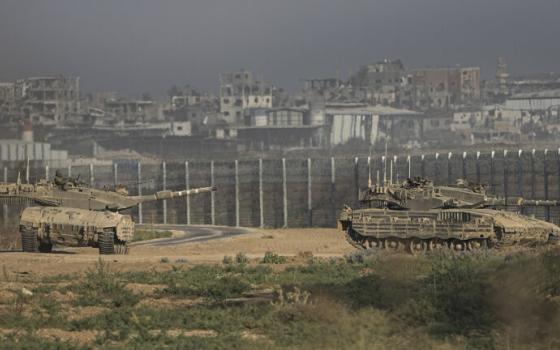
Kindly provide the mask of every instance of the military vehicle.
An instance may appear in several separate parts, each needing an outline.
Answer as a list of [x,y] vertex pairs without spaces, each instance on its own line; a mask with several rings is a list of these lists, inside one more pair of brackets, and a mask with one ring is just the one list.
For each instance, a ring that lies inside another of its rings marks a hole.
[[134,222],[130,216],[108,211],[94,211],[64,207],[29,207],[23,211],[20,220],[20,229],[23,252],[51,252],[53,244],[75,247],[89,246],[98,248],[100,254],[128,254],[128,242],[132,239],[134,232]]
[[448,249],[460,251],[502,247],[512,245],[525,245],[532,246],[540,244],[555,243],[560,235],[560,228],[556,225],[499,208],[519,208],[525,206],[557,206],[560,202],[547,200],[526,200],[522,198],[498,198],[487,194],[484,186],[469,183],[465,180],[459,180],[455,186],[434,186],[430,180],[419,178],[414,180],[408,179],[400,184],[390,184],[386,186],[371,186],[361,193],[360,198],[361,209],[354,209],[347,206],[341,213],[339,221],[350,243],[360,249],[380,248],[397,250],[404,249],[411,253],[422,252],[427,250]]
[[208,187],[179,191],[172,191],[168,190],[160,191],[150,195],[129,196],[127,191],[122,187],[118,187],[114,190],[101,190],[88,187],[78,181],[60,177],[55,177],[54,181],[41,180],[35,184],[9,183],[0,183],[0,201],[6,201],[10,202],[21,201],[29,205],[49,206],[58,207],[60,206],[80,209],[95,210],[105,210],[117,212],[136,207],[138,204],[151,201],[156,201],[215,191],[216,187]]
[[77,179],[64,178],[57,172],[54,181],[41,180],[35,184],[9,183],[0,183],[0,202],[15,205],[19,203],[25,206],[33,206],[23,210],[20,219],[20,229],[23,251],[50,252],[53,244],[69,246],[89,246],[98,247],[101,254],[127,254],[128,244],[134,233],[134,224],[130,216],[120,214],[121,211],[135,207],[142,203],[182,197],[189,195],[215,191],[216,187],[208,187],[179,191],[164,190],[148,195],[130,196],[124,186],[118,186],[114,189],[101,190],[88,187]]

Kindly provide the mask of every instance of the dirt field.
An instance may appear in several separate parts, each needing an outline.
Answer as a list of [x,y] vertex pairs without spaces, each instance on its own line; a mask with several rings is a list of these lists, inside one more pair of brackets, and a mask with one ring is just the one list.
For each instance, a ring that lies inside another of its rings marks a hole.
[[[307,252],[319,257],[342,256],[354,250],[346,241],[342,232],[335,229],[295,229],[265,230],[253,229],[247,234],[204,242],[188,243],[162,247],[146,245],[132,246],[129,256],[102,256],[102,259],[112,262],[114,267],[121,271],[132,271],[158,269],[168,269],[170,264],[161,264],[162,260],[172,263],[190,263],[194,264],[209,263],[221,263],[225,255],[234,256],[239,252],[243,252],[251,259],[262,258],[267,250],[289,257],[295,257]],[[100,258],[97,248],[66,248],[50,254],[11,252],[0,253],[1,258],[0,267],[10,273],[32,277],[50,276],[62,274],[72,274],[85,271],[93,266]]]

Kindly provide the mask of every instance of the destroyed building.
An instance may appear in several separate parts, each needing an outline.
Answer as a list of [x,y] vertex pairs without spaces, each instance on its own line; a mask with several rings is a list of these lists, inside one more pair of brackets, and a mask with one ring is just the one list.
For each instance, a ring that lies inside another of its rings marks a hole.
[[225,73],[220,76],[220,112],[223,116],[225,121],[231,124],[238,125],[243,124],[244,111],[249,108],[271,108],[273,105],[273,86],[265,82],[261,79],[257,79],[252,72],[245,70],[231,73]]

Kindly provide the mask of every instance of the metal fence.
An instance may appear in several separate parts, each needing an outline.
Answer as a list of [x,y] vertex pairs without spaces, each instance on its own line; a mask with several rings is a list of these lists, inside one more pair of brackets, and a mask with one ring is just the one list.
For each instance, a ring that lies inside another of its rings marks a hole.
[[[432,179],[435,184],[450,184],[460,177],[476,182],[489,184],[489,192],[502,197],[523,197],[531,199],[560,199],[560,148],[558,151],[538,150],[504,150],[481,153],[442,153],[408,156],[381,156],[362,158],[266,159],[219,161],[194,161],[152,164],[134,162],[116,163],[110,166],[74,166],[63,169],[41,168],[26,168],[24,179],[34,180],[46,177],[51,178],[57,170],[68,176],[79,176],[82,180],[98,188],[109,188],[119,184],[134,184],[129,188],[131,195],[152,193],[164,189],[176,190],[210,186],[217,186],[218,192],[195,195],[159,202],[145,203],[130,212],[138,223],[203,224],[254,227],[335,227],[338,210],[345,204],[357,205],[359,190],[365,188],[369,182],[401,181],[407,177],[423,176]],[[555,207],[545,208],[524,208],[523,213],[560,224],[560,209]],[[4,167],[4,181],[16,181],[17,171]]]

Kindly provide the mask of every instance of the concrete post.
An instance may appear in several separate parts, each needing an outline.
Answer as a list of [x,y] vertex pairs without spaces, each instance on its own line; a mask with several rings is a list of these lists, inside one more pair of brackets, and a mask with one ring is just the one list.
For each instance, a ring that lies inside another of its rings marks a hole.
[[336,203],[336,175],[335,170],[336,172],[335,158],[331,156],[331,205],[332,213],[333,213],[332,217],[335,218],[335,225],[336,223],[336,210],[337,212]]
[[433,180],[434,184],[439,184],[440,169],[439,164],[439,153],[435,153],[435,159],[434,174],[434,178]]
[[[387,178],[387,173],[386,156],[382,156],[382,160],[383,176],[383,186],[386,186]],[[357,158],[356,159],[357,161]]]
[[90,186],[93,187],[94,183],[94,167],[92,163],[89,164]]
[[411,157],[409,154],[407,157],[408,173],[408,177],[410,180],[411,176]]
[[[191,213],[190,200],[190,196],[188,193],[185,199],[186,201],[186,209],[187,225],[191,225]],[[189,163],[187,160],[185,163],[185,187],[188,191],[190,188],[190,180]]]
[[447,181],[448,185],[451,185],[453,183],[452,174],[452,152],[450,152],[448,153],[447,168]]
[[491,151],[490,164],[490,188],[492,193],[495,193],[495,184],[494,163],[495,151],[493,150]]
[[517,171],[517,184],[518,192],[519,196],[523,197],[524,195],[523,173],[522,158],[522,152],[524,152],[520,149],[518,150]]
[[[215,193],[213,190],[211,193],[211,224],[214,225],[216,224],[215,215]],[[214,187],[215,185],[214,163],[213,159],[210,163],[210,168],[211,186]]]
[[354,177],[355,187],[354,191],[355,197],[355,206],[356,204],[356,207],[359,202],[359,194],[360,190],[359,183],[359,158],[357,157],[355,157],[354,162]]
[[307,177],[308,203],[308,214],[309,218],[308,221],[309,227],[313,227],[313,220],[312,199],[312,163],[310,158],[308,158],[307,161]]
[[29,158],[27,158],[26,167],[25,177],[26,179],[26,183],[29,183],[30,177],[30,171]]
[[264,211],[263,184],[263,162],[262,158],[260,159],[259,160],[259,201],[260,221],[260,227],[264,229]]
[[[166,167],[166,163],[165,160],[162,164],[162,172],[163,190],[166,190],[167,188],[167,181],[166,176],[167,178]],[[166,224],[167,224],[167,200],[164,199],[163,202],[163,223]]]
[[287,189],[287,178],[286,159],[282,157],[282,185],[283,193],[282,191],[283,197],[283,227],[286,228],[288,227],[288,210]]
[[[558,177],[560,180],[560,147],[557,152],[557,163]],[[557,198],[560,199],[560,184],[558,187],[558,191]]]
[[399,178],[397,163],[397,159],[398,159],[396,155],[395,155],[392,160],[391,165],[391,183],[393,183],[393,167],[395,174],[396,182],[398,182],[398,176]]
[[467,177],[467,171],[466,166],[467,152],[463,152],[462,159],[462,176],[465,180]]
[[481,180],[480,163],[480,151],[477,151],[476,154],[476,159],[475,163],[476,171],[476,179],[477,183],[481,184]]
[[[137,166],[137,192],[140,197],[142,194],[142,180],[141,169],[141,165],[140,161],[138,161]],[[142,204],[141,202],[138,206],[138,216],[139,224],[143,224],[143,211]],[[69,167],[69,171],[71,170]]]
[[534,148],[531,153],[531,199],[535,199],[536,194],[536,190],[535,183],[536,179],[535,160],[535,154],[536,150]]
[[[4,226],[7,227],[8,227],[8,222],[9,212],[8,205],[9,204],[5,203],[3,205],[3,214]],[[8,181],[8,169],[9,168],[5,167],[3,169],[3,180],[6,184]]]
[[239,164],[238,160],[235,160],[235,211],[236,223],[236,227],[240,227],[240,209],[239,188]]
[[67,175],[68,177],[72,177],[72,166],[70,163],[67,167]]
[[421,156],[421,177],[425,178],[425,156],[423,153]]
[[507,157],[508,151],[504,149],[503,154],[503,190],[506,206],[507,208],[507,201],[509,196],[508,189],[508,180],[509,182],[508,175],[508,166]]
[[45,180],[48,181],[49,179],[49,167],[47,164],[45,167]]
[[119,164],[115,163],[113,165],[113,178],[114,186],[115,188],[118,184],[118,165]]
[[369,155],[367,158],[368,175],[368,187],[371,186],[372,179],[371,178],[371,158]]
[[[547,157],[548,153],[548,149],[544,149],[543,160],[543,166],[544,188],[544,192],[545,200],[549,200],[549,186],[548,167],[548,163],[547,165],[548,160]],[[545,217],[546,221],[550,221],[550,207],[546,205],[545,210]]]

